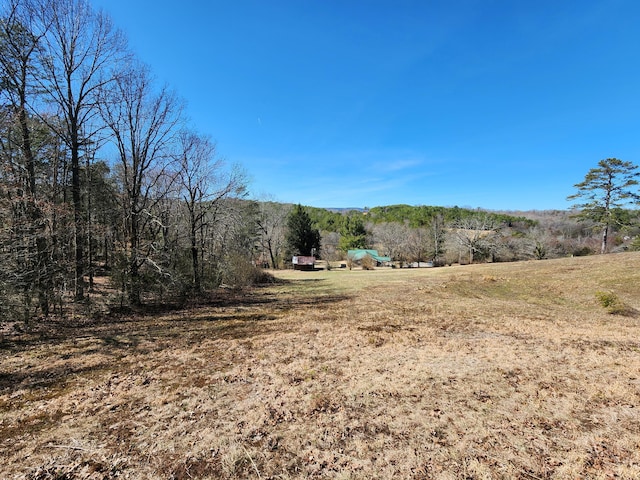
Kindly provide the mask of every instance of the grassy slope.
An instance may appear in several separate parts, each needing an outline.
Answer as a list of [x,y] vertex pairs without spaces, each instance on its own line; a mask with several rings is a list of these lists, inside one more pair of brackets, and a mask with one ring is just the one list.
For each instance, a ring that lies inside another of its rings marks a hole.
[[[42,332],[5,338],[0,350],[0,472],[0,478],[293,478],[640,478],[640,315],[640,253],[545,261],[415,270],[280,272],[291,282],[255,290],[205,307],[93,324],[67,320]],[[596,291],[613,291],[625,305],[622,315],[610,315],[596,300]]]

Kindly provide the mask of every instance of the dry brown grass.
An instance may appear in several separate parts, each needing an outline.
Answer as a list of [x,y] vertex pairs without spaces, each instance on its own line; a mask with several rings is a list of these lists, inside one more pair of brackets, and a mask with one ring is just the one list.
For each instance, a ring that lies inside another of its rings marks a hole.
[[[204,478],[241,479],[335,478],[348,479],[640,478],[640,253],[548,261],[407,270],[280,272],[290,282],[258,289],[231,298],[219,297],[211,305],[180,311],[97,322],[65,321],[31,333],[7,336],[0,347],[0,477],[40,479],[103,478],[177,479]],[[597,302],[597,291],[613,292],[626,307],[622,314],[611,314]]]

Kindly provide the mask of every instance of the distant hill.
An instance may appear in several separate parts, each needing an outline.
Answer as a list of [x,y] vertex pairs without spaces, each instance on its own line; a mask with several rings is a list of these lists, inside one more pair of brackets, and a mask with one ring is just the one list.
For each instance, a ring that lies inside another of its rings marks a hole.
[[360,212],[364,212],[368,210],[364,208],[354,207],[333,208],[327,208],[325,207],[324,209],[330,212],[339,213],[347,213],[353,211]]

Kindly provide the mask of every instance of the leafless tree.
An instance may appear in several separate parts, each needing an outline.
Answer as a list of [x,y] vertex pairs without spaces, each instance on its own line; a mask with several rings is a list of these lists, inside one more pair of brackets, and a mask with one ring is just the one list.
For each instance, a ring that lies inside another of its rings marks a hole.
[[98,104],[104,121],[112,135],[112,141],[117,149],[122,196],[124,238],[127,261],[127,288],[130,302],[134,304],[141,304],[141,268],[148,264],[160,270],[160,265],[153,261],[153,253],[158,249],[154,239],[162,229],[162,222],[156,208],[162,205],[174,183],[176,173],[170,169],[173,147],[178,125],[181,120],[181,105],[175,95],[166,88],[156,89],[146,66],[132,64],[127,73],[116,78],[115,82],[102,89]]
[[[326,231],[321,231],[321,246],[322,258],[328,262],[342,260],[344,257],[344,253],[340,249],[340,235],[338,232]],[[283,251],[282,247],[279,251]]]
[[430,254],[432,239],[429,230],[425,227],[420,227],[416,228],[408,228],[407,245],[407,249],[409,260],[419,263],[431,258]]
[[543,229],[538,226],[536,226],[529,229],[528,234],[526,238],[527,242],[527,252],[529,256],[537,260],[542,260],[551,257],[554,253],[553,251],[554,239],[548,230]]
[[282,260],[286,242],[287,219],[291,210],[291,205],[285,204],[281,204],[270,201],[262,201],[259,205],[258,228],[259,228],[261,249],[263,253],[267,255],[271,268],[278,268]]
[[82,299],[84,295],[85,253],[84,249],[86,240],[81,184],[81,158],[85,150],[94,139],[100,125],[97,119],[97,94],[100,89],[114,80],[117,71],[127,55],[124,37],[113,25],[109,17],[101,11],[94,11],[87,0],[42,0],[46,8],[42,9],[41,23],[48,27],[42,39],[40,53],[40,62],[44,70],[39,86],[46,95],[46,100],[54,105],[61,122],[51,122],[49,126],[59,136],[70,152],[71,185],[75,230],[75,299]]
[[33,295],[38,296],[38,306],[43,314],[48,315],[52,288],[52,266],[49,260],[48,244],[51,237],[51,223],[45,214],[52,212],[46,198],[37,193],[37,164],[46,164],[49,160],[39,156],[49,139],[41,124],[30,115],[29,107],[37,97],[35,86],[40,73],[36,54],[47,28],[38,21],[38,3],[30,0],[7,0],[0,11],[0,73],[1,83],[0,100],[4,106],[0,145],[2,158],[4,187],[4,200],[9,202],[11,214],[10,238],[6,240],[12,247],[13,256],[3,259],[4,268],[14,268],[8,278],[13,278],[14,286],[20,285],[26,320],[31,314],[29,306]]
[[433,218],[428,228],[431,246],[430,255],[435,265],[441,264],[445,252],[446,234],[447,230],[446,229],[445,221],[442,214],[436,214]]
[[204,268],[206,264],[206,276],[212,286],[224,282],[234,286],[243,286],[251,283],[258,271],[254,263],[259,234],[257,226],[258,211],[256,202],[244,200],[235,196],[230,196],[219,200],[215,209],[210,212],[204,226],[204,236],[206,243],[204,251],[206,262],[202,262]]
[[183,130],[178,137],[178,150],[177,155],[179,160],[178,181],[178,187],[183,203],[187,210],[189,247],[190,251],[192,270],[192,287],[195,292],[200,292],[202,288],[203,265],[202,261],[206,244],[204,234],[204,228],[208,222],[214,222],[223,200],[230,197],[242,196],[245,191],[245,181],[244,176],[238,168],[227,168],[224,161],[216,156],[216,146],[211,140],[191,131]]
[[390,257],[395,261],[403,261],[407,260],[408,252],[408,243],[410,230],[408,225],[399,223],[381,223],[373,226],[373,234],[374,244],[378,245],[382,248],[382,253]]
[[490,236],[498,226],[493,218],[488,214],[479,214],[459,220],[451,231],[452,238],[461,250],[460,258],[465,250],[468,254],[468,262],[473,263],[476,254],[480,252],[488,252],[490,249]]
[[35,155],[32,145],[33,144],[28,112],[30,95],[34,94],[38,68],[36,64],[36,54],[42,38],[46,32],[46,27],[36,21],[38,4],[34,2],[23,0],[9,0],[6,5],[7,11],[5,15],[0,21],[0,39],[1,43],[0,70],[4,85],[3,92],[6,96],[11,109],[11,113],[15,118],[19,127],[19,147],[23,158],[26,174],[26,190],[31,197],[35,199],[36,191]]

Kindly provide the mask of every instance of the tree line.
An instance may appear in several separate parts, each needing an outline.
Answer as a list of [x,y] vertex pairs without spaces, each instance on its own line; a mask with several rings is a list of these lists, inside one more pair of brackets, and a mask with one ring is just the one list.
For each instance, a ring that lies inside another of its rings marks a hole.
[[247,195],[244,172],[227,164],[217,155],[215,142],[193,129],[185,118],[180,98],[169,87],[158,84],[149,68],[128,50],[126,39],[104,12],[94,9],[86,0],[5,0],[0,10],[0,315],[28,318],[47,314],[69,302],[86,303],[98,273],[108,273],[124,304],[139,305],[152,294],[195,292],[224,281],[225,264],[246,246],[247,218],[256,216],[252,206],[238,200]]
[[[638,167],[631,162],[609,157],[600,161],[597,167],[590,169],[583,181],[575,184],[576,193],[568,197],[569,201],[578,200],[569,211],[528,212],[519,214],[453,207],[394,205],[342,212],[311,208],[302,213],[300,205],[290,214],[294,217],[307,216],[307,230],[316,228],[323,239],[316,247],[327,260],[343,260],[349,249],[374,248],[400,266],[426,262],[438,265],[484,261],[509,261],[551,258],[570,255],[583,255],[625,250],[640,250],[640,194],[638,190]],[[300,244],[291,240],[291,233],[280,241],[295,253],[308,254],[310,250],[301,249]],[[301,232],[299,227],[291,227],[290,232]],[[303,233],[294,233],[294,239],[300,237]],[[270,244],[278,243],[271,239]]]

